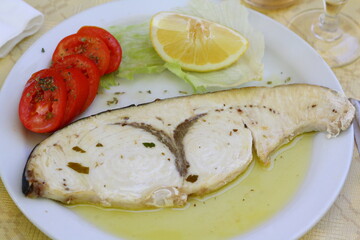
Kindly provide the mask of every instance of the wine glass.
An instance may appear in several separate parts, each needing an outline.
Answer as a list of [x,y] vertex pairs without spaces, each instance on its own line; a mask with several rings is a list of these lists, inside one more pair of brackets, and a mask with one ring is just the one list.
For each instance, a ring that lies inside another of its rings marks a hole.
[[289,24],[288,27],[304,39],[317,50],[327,63],[332,67],[339,67],[354,62],[360,55],[360,26],[350,16],[340,13],[341,9],[349,0],[323,0],[324,9],[315,9],[307,10],[299,14],[292,19]]

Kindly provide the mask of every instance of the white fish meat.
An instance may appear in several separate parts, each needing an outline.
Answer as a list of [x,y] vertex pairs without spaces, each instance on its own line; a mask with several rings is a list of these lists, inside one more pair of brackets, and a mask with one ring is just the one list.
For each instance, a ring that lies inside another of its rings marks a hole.
[[23,181],[23,193],[30,197],[45,197],[69,204],[80,203],[89,203],[109,207],[136,209],[156,207],[184,206],[189,195],[202,195],[218,189],[234,179],[247,168],[253,158],[253,147],[261,162],[266,164],[274,151],[301,133],[313,131],[326,131],[329,137],[334,137],[350,126],[355,112],[353,105],[342,94],[324,87],[302,84],[293,84],[274,87],[253,87],[161,100],[146,104],[108,111],[82,119],[56,132],[35,147],[30,155],[24,170]]

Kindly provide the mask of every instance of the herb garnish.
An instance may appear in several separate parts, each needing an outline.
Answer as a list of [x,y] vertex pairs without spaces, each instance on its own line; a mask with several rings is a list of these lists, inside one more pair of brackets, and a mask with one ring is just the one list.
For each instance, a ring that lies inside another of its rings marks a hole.
[[143,142],[142,144],[147,148],[151,148],[155,147],[155,143],[151,142]]
[[86,167],[78,163],[72,162],[70,162],[66,165],[70,168],[74,170],[79,173],[85,174],[89,174],[89,167]]
[[111,100],[107,101],[107,104],[108,106],[113,104],[117,104],[118,103],[118,99],[115,97],[113,97],[113,100]]
[[186,181],[193,183],[197,181],[198,179],[198,175],[189,175],[186,179]]
[[78,146],[75,146],[71,149],[77,152],[83,153],[87,152]]
[[57,89],[57,86],[54,85],[54,81],[53,77],[45,77],[43,78],[37,78],[36,80],[38,83],[41,89],[41,90],[45,91],[49,90],[53,92],[54,91]]
[[47,112],[45,117],[47,121],[48,120],[49,120],[53,118],[54,116],[55,115],[51,112]]

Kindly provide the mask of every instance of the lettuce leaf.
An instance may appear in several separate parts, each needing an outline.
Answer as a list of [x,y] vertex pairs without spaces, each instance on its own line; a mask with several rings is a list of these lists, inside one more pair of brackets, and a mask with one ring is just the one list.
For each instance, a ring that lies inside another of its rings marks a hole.
[[118,72],[117,77],[129,79],[134,79],[134,74],[147,73],[159,73],[165,70],[164,64],[165,63],[156,52],[153,47],[149,35],[149,23],[148,22],[136,25],[132,25],[123,27],[119,26],[112,26],[109,30],[121,44],[123,55],[122,61]]
[[105,89],[109,89],[113,86],[115,86],[119,85],[119,84],[116,77],[114,73],[109,73],[111,74],[107,74],[101,77],[100,86],[100,87]]
[[[149,73],[159,73],[163,71],[168,70],[191,85],[195,92],[202,92],[211,87],[218,87],[222,88],[235,87],[247,82],[262,79],[263,71],[262,59],[264,54],[265,47],[263,35],[252,27],[248,20],[248,10],[237,0],[228,0],[217,2],[206,0],[191,0],[186,7],[174,9],[178,12],[207,19],[224,25],[238,31],[249,40],[250,46],[242,57],[236,62],[227,68],[215,71],[204,73],[191,72],[182,70],[179,64],[175,62],[165,62],[161,59],[152,46],[149,34],[149,22],[141,24],[122,27],[120,26],[113,26],[109,30],[119,41],[123,50],[123,59],[118,72],[116,76],[120,78],[133,79],[136,74]],[[107,81],[101,85],[109,87],[116,82],[109,78],[101,81]]]

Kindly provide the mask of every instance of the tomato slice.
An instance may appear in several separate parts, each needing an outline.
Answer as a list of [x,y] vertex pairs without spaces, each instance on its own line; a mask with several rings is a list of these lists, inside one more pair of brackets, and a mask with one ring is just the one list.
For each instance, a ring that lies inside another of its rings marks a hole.
[[82,73],[80,69],[74,68],[61,68],[60,72],[66,85],[67,98],[67,102],[63,120],[62,125],[64,125],[68,123],[74,118],[81,113],[88,96],[89,92],[89,88],[88,81],[84,74]]
[[70,55],[63,58],[59,61],[53,63],[53,67],[56,68],[72,68],[74,67],[79,69],[84,74],[87,79],[88,89],[89,87],[88,94],[88,95],[84,105],[81,111],[82,112],[86,110],[88,108],[95,98],[98,90],[100,79],[100,74],[98,69],[94,63],[86,57],[82,55],[76,54],[74,55]]
[[78,33],[98,37],[102,39],[110,50],[110,61],[109,66],[105,73],[105,74],[113,72],[117,70],[118,69],[121,62],[122,56],[122,50],[120,45],[118,41],[111,33],[104,29],[99,27],[93,26],[82,26],[78,31]]
[[41,133],[51,132],[60,127],[64,116],[66,104],[66,86],[60,74],[55,69],[43,69],[33,74],[27,82],[20,101],[18,111],[20,120],[26,128],[34,132]]
[[87,57],[95,63],[99,70],[102,76],[107,70],[109,65],[110,59],[110,52],[106,44],[100,38],[83,34],[73,34],[66,37],[60,41],[55,50],[52,57],[53,62],[59,61],[66,56],[75,54],[79,54],[83,55]]

